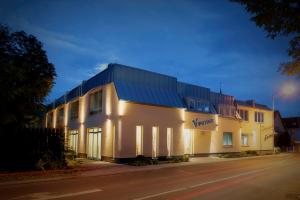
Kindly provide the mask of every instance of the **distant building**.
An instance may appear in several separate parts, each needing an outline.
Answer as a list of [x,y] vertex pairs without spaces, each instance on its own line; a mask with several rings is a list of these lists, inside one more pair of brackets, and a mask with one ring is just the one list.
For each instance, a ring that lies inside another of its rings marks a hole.
[[287,151],[287,149],[291,144],[290,137],[285,126],[284,125],[283,119],[279,111],[275,111],[274,114],[274,128],[275,132],[274,139],[274,146],[276,147],[280,147],[281,151]]
[[293,151],[300,152],[300,117],[291,117],[287,118],[283,118],[283,123],[289,134],[291,140],[291,144],[293,149]]
[[266,106],[250,101],[235,101],[233,96],[213,92],[208,88],[180,82],[174,77],[118,64],[109,64],[108,68],[79,85],[56,100],[50,105],[46,117],[46,127],[60,127],[65,129],[65,136],[68,146],[74,150],[79,156],[87,157],[92,159],[111,160],[118,162],[123,162],[138,155],[155,158],[160,157],[174,157],[186,154],[197,156],[221,153],[231,153],[249,150],[272,152],[274,147],[273,132],[274,128],[273,111]]

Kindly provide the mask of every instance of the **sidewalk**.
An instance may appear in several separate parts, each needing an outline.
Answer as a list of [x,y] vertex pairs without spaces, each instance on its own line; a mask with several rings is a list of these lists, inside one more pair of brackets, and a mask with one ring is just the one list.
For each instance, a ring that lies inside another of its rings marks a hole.
[[22,184],[48,181],[52,181],[70,178],[74,178],[96,176],[108,175],[133,172],[152,170],[157,170],[165,168],[169,168],[209,163],[225,162],[238,160],[253,159],[263,157],[269,157],[273,156],[280,157],[290,155],[282,153],[284,154],[273,155],[255,156],[251,157],[231,158],[205,157],[200,157],[190,158],[190,162],[173,163],[153,165],[143,166],[133,166],[122,164],[111,163],[102,161],[94,161],[82,159],[80,166],[73,169],[57,170],[37,171],[29,172],[7,173],[0,173],[0,186],[7,185]]

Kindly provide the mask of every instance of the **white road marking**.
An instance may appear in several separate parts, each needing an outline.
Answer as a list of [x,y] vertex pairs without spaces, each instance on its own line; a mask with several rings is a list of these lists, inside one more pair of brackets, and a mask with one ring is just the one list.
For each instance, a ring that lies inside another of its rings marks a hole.
[[258,172],[266,170],[266,168],[262,169],[261,169],[248,172],[242,173],[232,176],[219,179],[217,179],[215,180],[202,183],[190,186],[188,187],[191,188],[199,187],[201,186],[214,183],[223,181],[233,179],[238,177],[245,176],[251,174],[258,173]]
[[250,174],[254,174],[259,172],[264,171],[272,167],[267,167],[269,168],[265,168],[257,170],[247,172],[238,174],[236,175],[227,177],[214,180],[197,184],[191,186],[179,188],[178,189],[170,190],[165,192],[157,193],[155,194],[142,197],[133,199],[134,200],[140,200],[149,199],[154,197],[163,196],[163,195],[172,193],[176,192],[190,189],[206,185],[214,183],[221,182],[227,180],[233,179],[238,177],[245,176]]
[[171,190],[164,192],[151,195],[145,196],[140,198],[136,198],[133,200],[140,200],[147,199],[155,197],[160,196],[171,193],[175,192],[180,191],[186,190],[188,188],[179,188],[177,189]]
[[93,190],[89,190],[78,192],[65,194],[59,195],[53,195],[53,194],[49,192],[37,193],[33,193],[28,195],[20,196],[13,199],[24,199],[32,198],[36,200],[44,200],[57,199],[61,198],[77,196],[82,195],[93,193],[104,191],[101,189],[91,189]]

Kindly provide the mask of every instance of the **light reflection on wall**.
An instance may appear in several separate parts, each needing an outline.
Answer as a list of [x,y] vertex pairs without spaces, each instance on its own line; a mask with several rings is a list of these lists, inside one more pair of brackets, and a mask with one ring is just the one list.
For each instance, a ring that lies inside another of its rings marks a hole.
[[105,125],[106,123],[105,138],[105,144],[111,146],[108,144],[112,144],[110,143],[112,140],[112,121],[109,119],[107,119]]
[[79,141],[79,152],[85,152],[85,142],[84,137],[85,127],[83,123],[80,123],[80,127],[79,138],[80,136]]
[[79,121],[80,123],[84,123],[85,121],[86,105],[86,98],[84,95],[82,98],[81,96],[79,100],[80,106],[79,104],[80,108],[80,117]]
[[[240,145],[242,138],[242,128],[239,128],[239,134],[238,141],[238,145],[236,146],[241,147],[241,143]],[[240,152],[240,147],[239,150]]]
[[123,100],[119,100],[118,105],[118,112],[119,116],[124,116],[124,115],[126,111],[126,102]]
[[68,127],[69,111],[69,103],[67,103],[66,105],[65,103],[64,118],[64,131],[65,145],[68,145]]
[[215,117],[216,129],[215,128],[216,132],[218,132],[219,122],[219,117],[216,113],[214,116]]
[[106,87],[106,88],[105,92],[106,90],[105,105],[105,112],[107,116],[110,116],[112,112],[111,97],[111,87]]
[[49,128],[48,125],[48,113],[46,113],[45,120],[45,127],[48,128]]
[[53,128],[56,128],[57,114],[57,109],[54,109],[53,114]]
[[183,108],[184,109],[180,109],[181,117],[182,122],[185,122],[185,109]]
[[118,121],[118,131],[117,135],[118,133],[117,139],[118,137],[118,152],[121,152],[122,148],[122,133],[121,135],[122,131],[122,122],[120,118]]
[[80,125],[79,140],[79,152],[85,152],[85,128],[84,121],[85,123],[86,106],[86,96],[83,96],[79,98],[80,115],[79,118]]
[[65,103],[64,117],[64,126],[68,126],[69,112],[69,103],[67,103],[66,105]]

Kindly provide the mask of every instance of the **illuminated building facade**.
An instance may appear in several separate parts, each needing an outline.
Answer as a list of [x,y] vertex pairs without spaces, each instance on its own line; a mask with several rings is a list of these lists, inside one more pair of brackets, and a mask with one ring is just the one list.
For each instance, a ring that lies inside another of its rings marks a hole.
[[154,158],[180,156],[187,154],[197,156],[214,154],[219,153],[238,152],[246,150],[267,151],[273,151],[273,112],[265,106],[258,104],[233,100],[235,97],[214,92],[207,88],[180,82],[174,77],[117,64],[109,64],[108,68],[66,93],[50,105],[46,117],[46,127],[64,128],[65,132],[66,144],[80,156],[94,159],[109,160],[117,162],[122,162],[140,155]]

